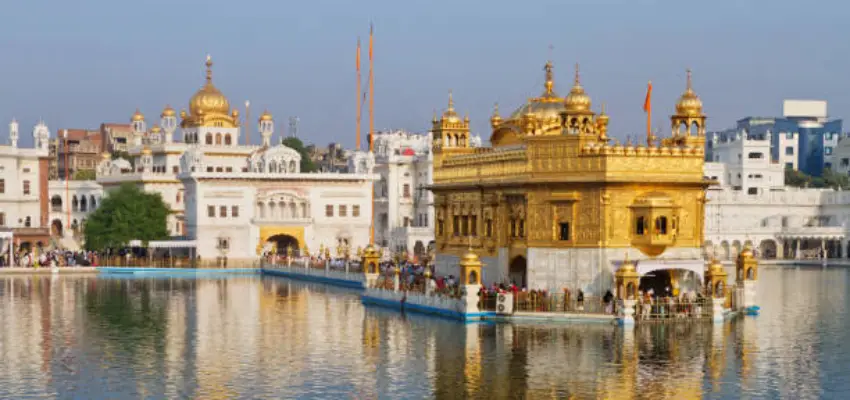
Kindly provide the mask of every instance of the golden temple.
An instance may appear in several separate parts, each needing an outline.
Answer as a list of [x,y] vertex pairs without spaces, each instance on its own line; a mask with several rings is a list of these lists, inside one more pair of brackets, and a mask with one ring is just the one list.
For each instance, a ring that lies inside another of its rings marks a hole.
[[593,110],[590,96],[581,84],[578,65],[570,92],[564,98],[557,95],[552,62],[546,62],[544,90],[503,119],[496,108],[491,118],[491,147],[470,147],[469,117],[459,118],[450,92],[448,108],[432,121],[434,172],[432,190],[435,196],[437,257],[436,267],[439,273],[454,274],[458,260],[471,245],[485,262],[483,283],[513,281],[526,287],[556,290],[588,287],[609,288],[615,264],[627,254],[634,259],[701,260],[706,180],[703,173],[705,132],[705,117],[700,100],[693,89],[689,71],[687,85],[671,118],[672,135],[657,142],[650,138],[647,145],[619,144],[608,137],[609,116]]

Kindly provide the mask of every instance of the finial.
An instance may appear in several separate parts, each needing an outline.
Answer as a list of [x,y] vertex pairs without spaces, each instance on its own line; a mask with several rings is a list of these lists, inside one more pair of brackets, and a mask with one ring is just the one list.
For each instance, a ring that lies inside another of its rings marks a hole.
[[690,68],[687,68],[686,72],[687,76],[687,89],[688,91],[692,91],[692,72]]
[[574,81],[575,85],[580,85],[580,72],[579,65],[577,62],[575,65],[575,74]]
[[468,251],[471,252],[472,252],[472,236],[468,236]]
[[495,104],[494,102],[493,114],[494,116],[498,116],[499,114],[499,106],[497,101]]
[[553,94],[554,81],[553,74],[553,65],[551,60],[546,63],[544,67],[545,75],[545,91],[546,89],[545,95],[549,95]]
[[206,64],[205,62],[206,68],[206,79],[208,83],[211,83],[212,79],[212,69],[213,63],[210,55],[208,54],[207,53],[206,60]]
[[605,115],[606,103],[602,102],[604,103],[601,103],[601,115]]
[[447,111],[451,112],[454,111],[454,105],[453,98],[453,94],[451,89],[449,89],[448,96],[448,107]]
[[630,262],[629,257],[629,256],[628,252],[625,252],[625,255],[623,264],[626,264]]

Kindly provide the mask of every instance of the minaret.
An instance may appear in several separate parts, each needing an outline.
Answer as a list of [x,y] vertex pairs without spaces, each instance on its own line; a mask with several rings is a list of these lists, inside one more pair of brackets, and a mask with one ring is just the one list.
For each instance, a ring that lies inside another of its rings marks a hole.
[[131,127],[133,131],[133,139],[134,145],[138,146],[142,144],[142,138],[146,131],[146,126],[143,113],[142,114],[138,108],[131,118]]
[[169,144],[173,142],[173,135],[176,130],[177,126],[176,111],[168,104],[163,111],[161,115],[161,121],[160,121],[164,136],[163,141],[164,143]]
[[452,92],[449,91],[447,108],[439,119],[435,117],[432,121],[432,131],[433,135],[432,142],[432,146],[434,150],[443,150],[465,148],[469,147],[469,117],[465,117],[462,121],[455,110]]
[[18,143],[19,135],[19,124],[14,118],[9,125],[9,139],[11,147],[17,147]]
[[[691,70],[687,69],[687,77],[686,90],[680,97],[676,105],[675,114],[671,116],[671,126],[674,138],[679,137],[695,137],[702,138],[701,142],[704,146],[705,128],[705,123],[706,117],[703,111],[703,106],[700,99],[693,89],[692,82]],[[700,141],[696,140],[690,139],[688,144],[698,146]]]
[[47,126],[43,121],[39,121],[39,123],[34,127],[33,132],[33,136],[34,140],[35,148],[41,150],[48,150],[49,146],[49,138],[50,134],[49,130]]
[[266,110],[265,110],[258,120],[258,131],[260,132],[262,140],[262,147],[271,147],[271,139],[274,132],[274,123],[272,115]]

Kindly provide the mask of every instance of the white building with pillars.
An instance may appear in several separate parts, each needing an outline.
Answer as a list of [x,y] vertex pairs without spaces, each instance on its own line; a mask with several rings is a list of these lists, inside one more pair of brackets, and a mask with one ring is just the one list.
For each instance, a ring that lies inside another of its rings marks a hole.
[[[250,259],[275,247],[282,253],[290,246],[315,252],[321,245],[332,248],[348,246],[352,249],[369,244],[374,158],[370,153],[358,153],[351,156],[349,173],[302,173],[300,169],[301,155],[290,147],[272,143],[274,121],[270,113],[265,112],[259,117],[258,129],[263,141],[260,146],[243,144],[238,110],[230,108],[229,100],[212,84],[212,62],[208,57],[206,83],[189,101],[189,110],[178,113],[168,105],[161,114],[161,125],[148,129],[144,115],[138,111],[131,118],[133,137],[128,152],[132,160],[111,160],[106,154],[98,168],[97,179],[107,193],[128,181],[150,192],[160,193],[172,212],[167,225],[173,237],[192,242],[199,256],[206,258]],[[178,132],[183,140],[175,140],[174,135]]]
[[770,136],[762,138],[747,138],[745,131],[734,135],[713,138],[712,162],[705,163],[705,175],[718,183],[708,188],[705,215],[705,250],[708,256],[714,256],[722,260],[734,260],[747,242],[754,246],[759,259],[786,259],[847,258],[850,253],[850,193],[828,189],[785,187],[784,172],[787,167],[784,163],[770,161]]

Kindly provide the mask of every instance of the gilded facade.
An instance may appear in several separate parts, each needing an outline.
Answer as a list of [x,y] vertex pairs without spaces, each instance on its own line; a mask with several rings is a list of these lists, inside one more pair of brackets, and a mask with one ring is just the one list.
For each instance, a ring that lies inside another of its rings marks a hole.
[[608,114],[593,111],[590,98],[581,84],[577,66],[572,90],[563,98],[556,93],[552,62],[545,64],[545,84],[542,94],[529,100],[504,119],[496,107],[491,118],[491,147],[469,147],[469,119],[458,117],[451,94],[446,112],[432,120],[434,163],[434,184],[438,273],[456,274],[457,259],[472,246],[485,260],[484,282],[513,281],[529,288],[578,289],[597,293],[611,286],[611,273],[627,254],[634,259],[699,259],[702,241],[706,182],[703,172],[705,120],[700,99],[693,90],[689,73],[687,85],[671,118],[672,135],[659,141],[650,136],[645,144],[620,143],[608,137]]

